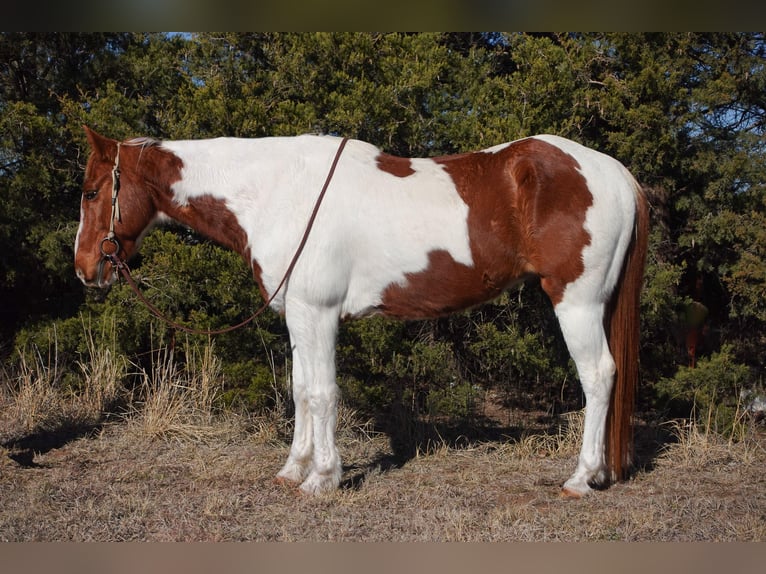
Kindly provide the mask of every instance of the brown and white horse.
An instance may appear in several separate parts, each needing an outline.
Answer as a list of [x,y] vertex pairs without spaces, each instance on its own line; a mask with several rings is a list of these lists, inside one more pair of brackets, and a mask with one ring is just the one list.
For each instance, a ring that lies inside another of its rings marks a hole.
[[[270,306],[285,315],[293,352],[294,437],[287,461],[276,478],[297,483],[304,492],[317,493],[338,487],[342,464],[335,444],[336,402],[335,346],[339,320],[376,314],[407,319],[433,318],[487,301],[520,280],[535,275],[550,298],[585,393],[586,407],[581,451],[575,473],[562,485],[565,496],[580,497],[597,485],[624,479],[631,463],[632,443],[631,421],[638,371],[639,299],[647,242],[648,206],[641,188],[622,164],[612,158],[561,137],[541,135],[503,144],[479,152],[428,159],[394,157],[363,141],[348,141],[301,255],[282,289]],[[175,219],[244,256],[265,298],[274,294],[301,240],[321,186],[342,140],[327,135],[250,139],[223,138],[191,141],[160,141],[142,138],[119,143],[85,128],[92,151],[87,164],[75,250],[76,273],[86,285],[106,287],[116,278],[115,262],[135,255],[143,236],[154,222]],[[112,207],[113,170],[118,163],[120,174],[118,204]]]

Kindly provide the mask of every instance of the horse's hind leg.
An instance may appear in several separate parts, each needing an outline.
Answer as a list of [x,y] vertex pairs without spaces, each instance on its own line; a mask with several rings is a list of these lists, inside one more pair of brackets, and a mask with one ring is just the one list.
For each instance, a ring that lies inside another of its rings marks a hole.
[[293,385],[296,408],[296,419],[295,434],[288,460],[277,477],[289,480],[303,481],[300,487],[304,492],[317,493],[332,490],[339,486],[341,475],[341,462],[335,443],[335,433],[338,391],[335,379],[335,345],[338,326],[338,315],[335,309],[309,306],[299,302],[287,301],[286,320],[293,349],[294,375]]
[[586,400],[584,426],[581,449],[576,470],[563,486],[562,494],[571,497],[580,497],[589,492],[592,486],[603,484],[606,479],[605,444],[606,421],[615,370],[615,364],[609,350],[603,325],[604,303],[571,303],[565,298],[555,308],[564,338],[577,369]]

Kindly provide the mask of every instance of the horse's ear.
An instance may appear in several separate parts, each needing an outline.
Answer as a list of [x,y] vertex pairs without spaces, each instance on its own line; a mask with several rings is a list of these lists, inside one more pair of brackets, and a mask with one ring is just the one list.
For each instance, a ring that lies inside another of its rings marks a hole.
[[116,141],[109,138],[104,137],[88,127],[87,125],[83,125],[84,130],[89,144],[94,154],[101,156],[106,161],[113,162],[116,154]]

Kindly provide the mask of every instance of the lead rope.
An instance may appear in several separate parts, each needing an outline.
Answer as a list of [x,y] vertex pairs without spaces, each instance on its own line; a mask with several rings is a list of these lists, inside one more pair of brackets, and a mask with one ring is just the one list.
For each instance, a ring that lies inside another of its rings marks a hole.
[[[345,136],[341,141],[323,186],[317,199],[301,240],[287,269],[282,279],[273,293],[263,305],[252,315],[238,324],[221,329],[209,330],[191,328],[172,321],[163,315],[161,311],[145,298],[134,281],[126,263],[119,258],[118,254],[103,254],[122,275],[128,284],[138,297],[155,316],[174,328],[191,334],[214,335],[229,332],[244,326],[251,322],[267,309],[285,284],[292,272],[305,246],[322,202],[333,176],[343,150],[348,140]],[[117,194],[119,190],[119,143],[113,173],[112,221],[110,227],[110,241],[117,242],[114,233],[114,221],[115,217],[119,218],[119,207],[117,201]]]

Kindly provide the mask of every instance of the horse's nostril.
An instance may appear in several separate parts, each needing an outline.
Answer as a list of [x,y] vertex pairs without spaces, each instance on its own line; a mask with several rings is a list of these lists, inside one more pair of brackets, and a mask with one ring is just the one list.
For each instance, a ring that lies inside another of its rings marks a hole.
[[90,278],[83,269],[78,266],[75,270],[76,275],[81,282],[86,286],[90,287],[97,286],[99,282],[99,278],[94,276]]

